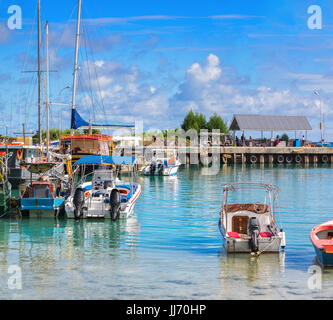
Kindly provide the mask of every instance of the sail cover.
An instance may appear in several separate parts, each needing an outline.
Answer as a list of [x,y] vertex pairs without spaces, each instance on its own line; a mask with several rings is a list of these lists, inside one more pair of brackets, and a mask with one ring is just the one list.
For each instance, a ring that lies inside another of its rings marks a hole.
[[[80,128],[84,129],[88,129],[89,127],[89,122],[85,121],[80,115],[77,111],[76,109],[72,109],[71,125],[71,129],[78,129]],[[107,125],[109,124],[103,125],[91,124],[91,127],[95,128],[116,129],[135,129],[135,125]]]

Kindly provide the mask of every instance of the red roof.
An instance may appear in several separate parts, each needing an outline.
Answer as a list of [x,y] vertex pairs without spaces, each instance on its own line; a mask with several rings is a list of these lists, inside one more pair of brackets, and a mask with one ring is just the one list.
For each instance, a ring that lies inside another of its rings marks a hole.
[[93,134],[95,135],[80,135],[74,136],[62,137],[61,140],[67,140],[81,139],[92,140],[109,141],[113,137],[109,135],[97,134]]

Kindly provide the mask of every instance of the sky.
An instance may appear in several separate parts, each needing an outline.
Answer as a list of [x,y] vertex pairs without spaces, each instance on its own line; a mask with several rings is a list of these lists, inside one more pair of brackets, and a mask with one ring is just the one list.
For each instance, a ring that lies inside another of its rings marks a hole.
[[[230,124],[233,114],[275,114],[307,116],[313,129],[307,136],[314,141],[320,140],[319,122],[321,108],[325,119],[325,139],[333,142],[333,112],[331,106],[333,99],[333,1],[276,0],[194,1],[170,0],[165,2],[145,0],[99,1],[83,0],[82,21],[79,62],[80,68],[77,95],[77,110],[86,119],[98,123],[123,124],[143,120],[144,131],[179,128],[185,115],[190,109],[204,114],[207,119],[215,112]],[[10,134],[21,130],[22,122],[29,131],[37,131],[37,74],[23,71],[37,71],[37,27],[36,22],[37,0],[0,0],[0,113],[0,134],[6,125]],[[42,51],[43,69],[45,62],[45,22],[49,21],[50,75],[50,102],[68,104],[64,106],[51,105],[51,127],[67,129],[70,125],[71,89],[65,87],[72,86],[77,0],[41,0],[42,26]],[[8,29],[8,7],[18,5],[22,11],[22,28],[13,30]],[[312,14],[307,13],[311,4],[321,7],[322,29],[310,29],[308,21]],[[43,107],[42,120],[45,129],[45,111]],[[319,96],[314,94],[314,90],[319,92]]]

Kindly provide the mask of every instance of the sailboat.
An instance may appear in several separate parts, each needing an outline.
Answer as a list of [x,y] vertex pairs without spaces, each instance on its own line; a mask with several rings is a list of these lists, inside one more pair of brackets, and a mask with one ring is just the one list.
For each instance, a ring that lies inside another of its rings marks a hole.
[[[64,214],[64,202],[69,188],[68,177],[63,176],[64,168],[64,159],[59,159],[62,161],[50,160],[51,154],[49,148],[50,143],[49,126],[49,113],[48,90],[49,61],[48,52],[48,21],[46,24],[46,113],[47,131],[46,154],[46,158],[25,164],[29,172],[38,176],[38,177],[34,182],[32,178],[29,184],[26,188],[20,200],[20,211],[23,216],[35,214],[38,216],[50,216],[52,217]],[[38,16],[40,20],[40,4],[38,0]]]
[[[126,129],[131,130],[135,129],[135,125],[128,124],[122,125],[98,124],[94,124],[83,119],[77,110],[76,102],[77,80],[77,74],[79,69],[78,64],[80,37],[81,11],[82,7],[82,0],[78,0],[78,9],[77,16],[76,35],[74,69],[73,75],[72,98],[71,125],[71,135],[61,137],[60,142],[60,153],[66,154],[70,153],[74,162],[85,156],[96,155],[104,155],[106,156],[111,155],[114,149],[112,136],[104,134],[93,134],[92,129]],[[78,129],[89,129],[89,134],[78,134],[74,135],[74,131]]]

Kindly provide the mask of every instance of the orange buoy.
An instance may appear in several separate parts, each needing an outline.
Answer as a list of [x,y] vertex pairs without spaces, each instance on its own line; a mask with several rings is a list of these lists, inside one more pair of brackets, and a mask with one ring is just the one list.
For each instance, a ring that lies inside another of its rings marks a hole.
[[20,160],[22,160],[23,154],[22,150],[20,149],[18,149],[16,155],[17,155],[17,159]]

